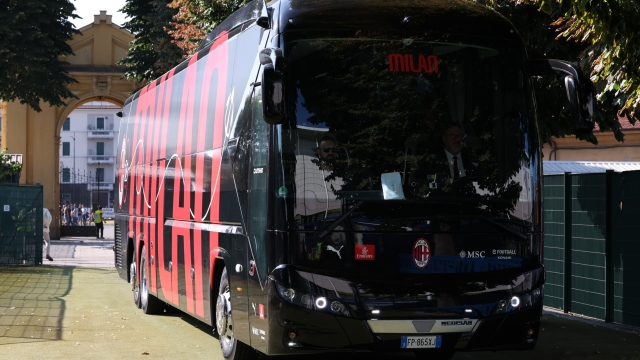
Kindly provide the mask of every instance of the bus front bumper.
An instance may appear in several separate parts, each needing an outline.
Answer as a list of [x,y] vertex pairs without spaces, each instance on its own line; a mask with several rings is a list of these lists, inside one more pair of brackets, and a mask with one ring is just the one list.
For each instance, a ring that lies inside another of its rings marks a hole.
[[[272,309],[277,319],[277,324],[273,323],[270,334],[268,355],[284,354],[330,352],[384,352],[421,351],[421,349],[402,349],[402,336],[441,336],[441,350],[469,351],[522,350],[535,348],[538,336],[542,311],[542,303],[525,309],[482,319],[473,319],[471,328],[462,326],[458,332],[453,329],[446,332],[430,332],[402,331],[398,321],[386,323],[387,320],[378,320],[374,327],[371,320],[366,320],[342,317],[294,307],[283,302]],[[422,318],[413,320],[400,320],[408,323],[431,320]],[[452,319],[441,320],[431,319],[437,321],[451,321]]]

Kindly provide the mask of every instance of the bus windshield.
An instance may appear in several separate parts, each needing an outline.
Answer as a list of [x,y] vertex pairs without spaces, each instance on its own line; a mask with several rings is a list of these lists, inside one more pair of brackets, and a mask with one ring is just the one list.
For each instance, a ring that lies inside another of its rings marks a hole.
[[348,212],[357,231],[410,231],[423,228],[436,218],[473,218],[491,221],[496,219],[527,225],[533,221],[536,180],[539,176],[538,132],[523,51],[515,44],[471,38],[454,38],[450,36],[378,37],[364,36],[348,38],[319,37],[298,39],[298,35],[285,37],[287,121],[280,130],[279,189],[295,197],[291,203],[293,215],[301,229],[313,225],[317,229],[326,226]]

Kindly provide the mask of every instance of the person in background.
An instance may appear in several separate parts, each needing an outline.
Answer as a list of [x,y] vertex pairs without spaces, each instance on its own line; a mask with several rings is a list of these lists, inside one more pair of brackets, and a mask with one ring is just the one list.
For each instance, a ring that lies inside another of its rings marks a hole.
[[66,224],[64,225],[71,225],[71,212],[70,205],[66,203],[64,211],[65,221]]
[[78,205],[76,204],[73,205],[72,216],[72,221],[71,225],[76,226],[78,225],[78,219],[79,221],[78,214]]
[[96,211],[93,214],[93,220],[95,224],[96,228],[96,238],[99,239],[101,238],[104,239],[103,234],[104,230],[103,223],[103,215],[102,208],[99,204]]
[[86,208],[83,204],[81,205],[83,212],[83,225],[87,225],[88,219],[89,219],[89,215],[91,212],[91,211],[87,206]]
[[50,255],[50,226],[52,219],[51,213],[47,208],[43,207],[43,239],[45,243],[45,249],[46,259],[53,262],[53,258]]
[[83,206],[84,205],[80,204],[77,211],[78,220],[78,224],[76,225],[85,225],[84,221]]

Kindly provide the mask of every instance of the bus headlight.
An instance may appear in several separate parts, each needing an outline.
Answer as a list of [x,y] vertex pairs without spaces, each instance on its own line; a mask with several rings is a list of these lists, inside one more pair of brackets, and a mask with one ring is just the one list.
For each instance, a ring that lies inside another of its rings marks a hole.
[[313,310],[340,316],[351,317],[348,305],[336,299],[330,299],[324,296],[316,295],[305,293],[297,289],[286,287],[275,281],[277,292],[281,299],[290,304],[309,310]]
[[542,301],[543,297],[543,285],[542,287],[534,289],[528,292],[526,292],[503,299],[497,302],[492,313],[493,315],[508,313],[513,311],[525,309],[535,305]]

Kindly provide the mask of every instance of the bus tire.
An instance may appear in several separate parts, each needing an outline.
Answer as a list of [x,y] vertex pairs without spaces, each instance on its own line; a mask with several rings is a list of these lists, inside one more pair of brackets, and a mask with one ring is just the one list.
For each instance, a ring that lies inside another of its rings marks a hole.
[[133,301],[137,308],[141,308],[140,293],[140,289],[138,281],[137,272],[138,267],[137,266],[137,261],[132,259],[129,268],[130,279],[129,281],[133,296]]
[[257,358],[258,353],[249,346],[239,341],[231,335],[227,335],[227,324],[230,319],[230,313],[228,310],[230,307],[230,289],[226,267],[222,271],[218,295],[216,301],[215,322],[214,326],[215,330],[219,336],[219,340],[223,357],[228,360],[252,360]]
[[140,299],[142,311],[146,314],[155,314],[160,313],[164,311],[164,304],[156,297],[150,294],[149,293],[148,289],[147,268],[147,264],[145,251],[145,247],[143,245],[142,250],[140,265]]

